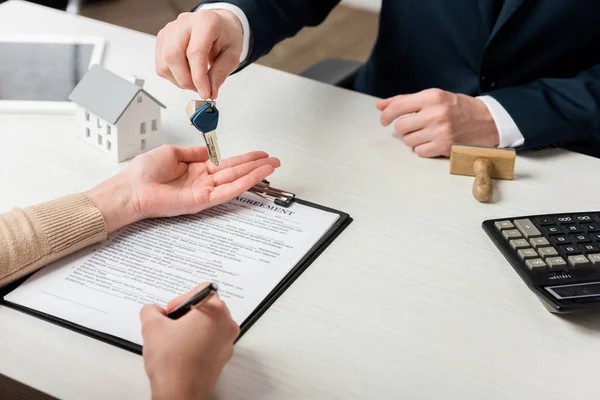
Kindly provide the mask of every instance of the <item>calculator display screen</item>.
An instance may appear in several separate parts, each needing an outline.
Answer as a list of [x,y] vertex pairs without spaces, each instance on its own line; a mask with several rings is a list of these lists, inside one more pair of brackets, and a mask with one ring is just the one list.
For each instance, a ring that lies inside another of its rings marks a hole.
[[555,297],[559,299],[566,299],[588,297],[600,296],[600,282],[591,282],[593,283],[578,284],[548,287],[544,288],[549,292]]

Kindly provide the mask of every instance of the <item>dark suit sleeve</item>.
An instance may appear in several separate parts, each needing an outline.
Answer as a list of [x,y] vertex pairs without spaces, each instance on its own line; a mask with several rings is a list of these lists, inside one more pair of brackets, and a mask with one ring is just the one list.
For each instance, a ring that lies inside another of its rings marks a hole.
[[250,62],[253,62],[270,51],[280,41],[293,36],[301,29],[306,26],[315,26],[321,23],[341,0],[205,0],[200,2],[198,6],[210,3],[225,2],[238,6],[247,16],[252,32],[252,41],[250,51]]
[[546,78],[537,80],[527,85],[497,89],[486,94],[495,98],[507,111],[516,123],[525,139],[524,145],[525,149],[562,145],[570,143],[600,143],[600,64],[590,68],[571,78]]

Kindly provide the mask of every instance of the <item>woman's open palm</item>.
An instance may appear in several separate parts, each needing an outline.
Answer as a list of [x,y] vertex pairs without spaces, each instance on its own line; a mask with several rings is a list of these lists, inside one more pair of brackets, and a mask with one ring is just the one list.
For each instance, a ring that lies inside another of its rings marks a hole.
[[165,217],[186,214],[194,214],[208,208],[228,201],[238,196],[271,174],[281,164],[277,158],[270,157],[264,152],[252,152],[226,159],[218,167],[208,160],[208,153],[205,147],[189,147],[163,146],[134,159],[125,172],[130,176],[129,182],[132,186],[136,207],[144,217]]

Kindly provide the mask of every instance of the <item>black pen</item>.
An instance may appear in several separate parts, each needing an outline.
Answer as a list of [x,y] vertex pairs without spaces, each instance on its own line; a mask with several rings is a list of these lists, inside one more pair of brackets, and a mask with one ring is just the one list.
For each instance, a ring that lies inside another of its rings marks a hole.
[[210,283],[210,284],[198,292],[182,303],[177,307],[167,314],[168,318],[173,319],[177,319],[183,316],[189,312],[192,307],[196,307],[200,305],[205,301],[209,299],[212,295],[218,291],[218,286],[214,283]]

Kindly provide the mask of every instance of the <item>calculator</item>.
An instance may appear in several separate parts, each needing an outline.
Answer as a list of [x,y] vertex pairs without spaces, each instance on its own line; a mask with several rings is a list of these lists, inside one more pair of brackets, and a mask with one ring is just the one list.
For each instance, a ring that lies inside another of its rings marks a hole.
[[555,313],[565,313],[580,310],[600,308],[600,212],[541,215],[517,217],[483,221],[483,229],[529,287],[540,299],[549,311]]

